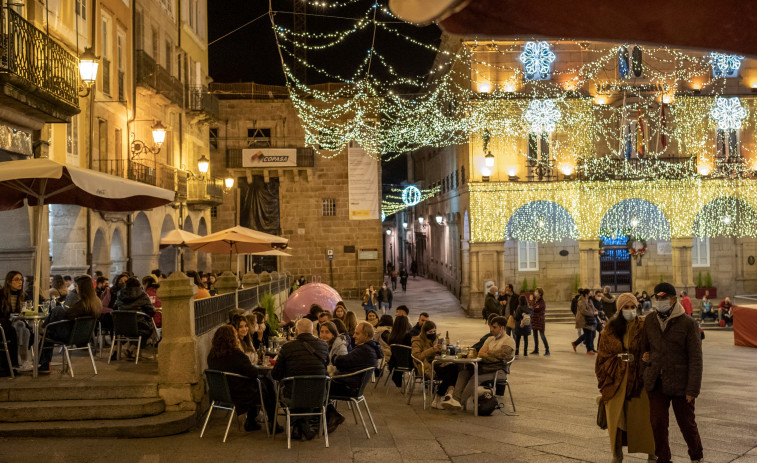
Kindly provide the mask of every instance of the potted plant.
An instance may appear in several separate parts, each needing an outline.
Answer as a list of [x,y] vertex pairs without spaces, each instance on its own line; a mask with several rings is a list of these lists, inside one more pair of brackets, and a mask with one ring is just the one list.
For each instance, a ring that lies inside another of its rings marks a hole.
[[[521,286],[521,290],[519,295],[525,296],[527,301],[529,301],[531,296],[533,295],[533,290],[530,289],[527,278],[524,278],[523,282]],[[533,284],[535,285],[535,277],[533,280]]]
[[717,298],[717,288],[713,286],[712,278],[709,271],[707,271],[703,281],[701,272],[698,273],[695,291],[695,297],[698,299],[702,299],[706,294],[709,299]]

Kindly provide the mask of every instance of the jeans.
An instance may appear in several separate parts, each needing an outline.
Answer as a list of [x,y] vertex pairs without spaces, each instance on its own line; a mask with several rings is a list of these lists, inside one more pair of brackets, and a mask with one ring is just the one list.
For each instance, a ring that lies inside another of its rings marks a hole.
[[579,338],[573,343],[577,345],[582,342],[584,343],[588,352],[595,351],[594,347],[594,343],[595,331],[585,328],[584,327],[583,332]]
[[441,381],[437,389],[437,395],[442,396],[445,394],[448,388],[455,385],[458,375],[458,368],[457,364],[450,364],[442,366],[441,364],[435,364],[434,367],[435,379],[439,379]]
[[[455,385],[455,389],[453,393],[453,398],[457,400],[464,407],[469,399],[471,398],[476,390],[476,385],[473,380],[474,376],[474,367],[471,365],[463,365],[463,368],[459,371]],[[483,374],[479,373],[479,383],[485,381],[494,379],[494,373],[487,373]],[[499,379],[504,379],[501,374]]]
[[383,316],[384,315],[385,315],[390,308],[391,308],[390,303],[386,302],[380,302],[379,305]]
[[391,281],[392,289],[393,291],[396,290],[397,279],[396,278],[392,278]]
[[516,347],[515,350],[515,355],[518,355],[519,351],[519,347],[521,338],[523,339],[524,343],[524,354],[528,354],[528,342],[529,336],[522,336],[516,329],[514,332],[514,338]]
[[539,349],[539,340],[538,335],[540,335],[543,342],[545,348],[545,352],[549,352],[549,346],[547,340],[545,336],[545,330],[533,329],[534,345],[534,351],[538,353]]
[[663,392],[658,378],[658,382],[653,390],[648,392],[650,411],[650,418],[655,444],[657,461],[661,463],[671,462],[671,455],[668,438],[669,426],[669,408],[672,402],[674,414],[677,422],[688,448],[688,453],[691,460],[701,460],[703,456],[703,449],[695,418],[695,402],[688,403],[685,397],[666,396]]

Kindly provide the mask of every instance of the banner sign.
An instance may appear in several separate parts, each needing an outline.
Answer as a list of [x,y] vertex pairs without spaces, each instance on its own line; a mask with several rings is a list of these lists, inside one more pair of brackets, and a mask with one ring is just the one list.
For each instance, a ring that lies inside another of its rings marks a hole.
[[242,149],[242,167],[254,167],[258,168],[275,167],[297,167],[297,148],[284,149],[270,148],[252,148],[252,149]]
[[350,142],[348,149],[348,170],[349,192],[349,220],[366,220],[379,219],[380,188],[379,179],[379,165],[378,161],[369,156],[357,142]]

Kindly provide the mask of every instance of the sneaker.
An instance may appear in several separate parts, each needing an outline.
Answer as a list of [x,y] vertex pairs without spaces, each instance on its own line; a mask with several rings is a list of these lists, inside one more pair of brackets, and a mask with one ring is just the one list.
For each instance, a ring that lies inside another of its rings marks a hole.
[[51,372],[50,364],[48,361],[47,363],[39,365],[38,370],[38,374],[50,374]]
[[596,353],[596,351],[587,351],[587,355],[595,355]]
[[433,401],[432,399],[431,408],[435,409],[444,410],[444,408],[441,404],[443,399],[441,396],[435,395]]
[[17,371],[22,372],[28,372],[33,370],[33,364],[31,361],[27,361],[15,368]]
[[577,344],[575,342],[571,342],[572,347],[575,353],[576,351],[577,353]]
[[550,356],[550,352],[547,350],[544,355],[545,356]]
[[537,350],[532,351],[530,354],[533,355],[539,355],[539,351]]
[[449,410],[461,409],[463,407],[462,406],[459,401],[450,396],[448,396],[444,398],[444,399],[441,403],[442,408]]

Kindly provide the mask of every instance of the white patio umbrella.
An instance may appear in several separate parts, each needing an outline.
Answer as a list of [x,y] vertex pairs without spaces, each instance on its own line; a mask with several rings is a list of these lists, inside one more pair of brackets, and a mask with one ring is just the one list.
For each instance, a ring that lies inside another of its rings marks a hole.
[[[25,201],[29,206],[42,206],[52,204],[76,205],[102,211],[121,212],[150,209],[164,205],[174,200],[175,192],[102,173],[61,164],[48,159],[29,159],[0,163],[0,210],[10,210],[22,207]],[[38,214],[35,273],[33,301],[38,301],[40,289],[42,228],[44,208],[39,207]]]
[[219,231],[203,237],[187,242],[186,245],[196,251],[215,253],[228,253],[230,258],[230,267],[231,265],[231,254],[252,254],[277,250],[286,249],[288,245],[288,239],[279,236],[273,235],[239,226],[236,226],[231,228]]
[[201,238],[201,236],[181,229],[174,229],[164,235],[159,242],[159,247],[162,249],[173,245],[176,249],[176,257],[175,268],[177,272],[181,269],[181,261],[183,253],[183,248],[187,246],[185,242],[196,239]]

